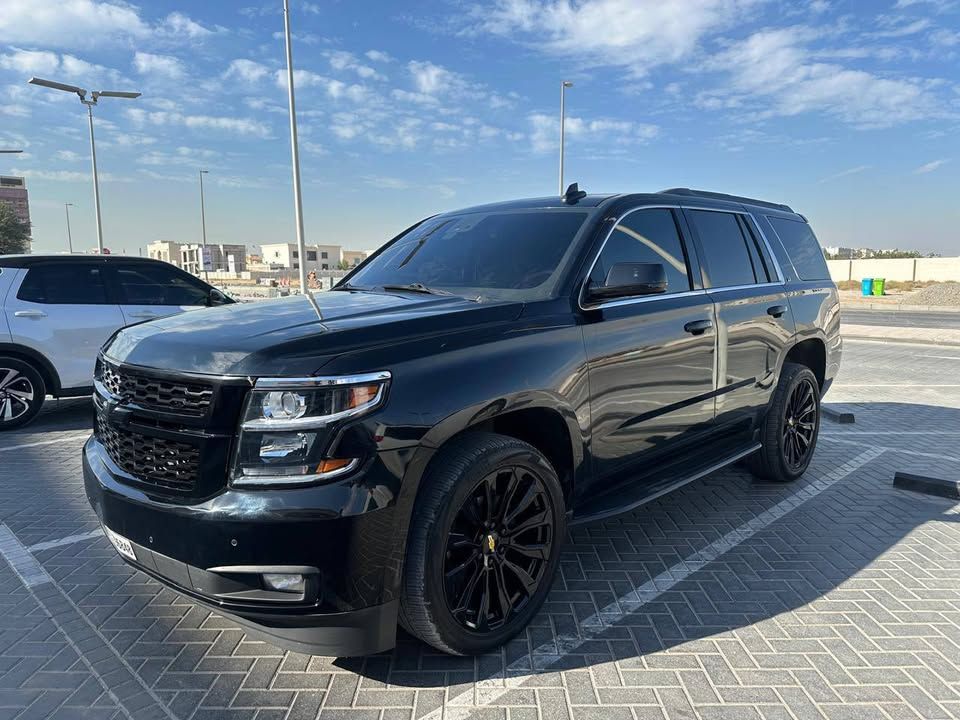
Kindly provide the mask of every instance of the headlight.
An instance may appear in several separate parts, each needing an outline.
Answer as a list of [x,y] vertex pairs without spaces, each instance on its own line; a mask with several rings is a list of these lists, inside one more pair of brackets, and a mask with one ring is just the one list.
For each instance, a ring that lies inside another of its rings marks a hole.
[[349,472],[359,464],[359,458],[330,458],[324,456],[329,425],[367,413],[383,404],[391,375],[388,371],[360,375],[305,378],[262,378],[257,381],[246,401],[231,478],[233,486],[296,485],[324,481]]

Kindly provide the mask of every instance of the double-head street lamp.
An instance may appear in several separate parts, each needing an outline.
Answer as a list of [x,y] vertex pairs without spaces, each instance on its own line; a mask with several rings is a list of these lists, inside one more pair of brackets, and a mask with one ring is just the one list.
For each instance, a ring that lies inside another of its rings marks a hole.
[[104,246],[103,242],[98,179],[94,135],[92,107],[96,105],[100,97],[109,97],[133,99],[139,97],[141,93],[137,92],[99,91],[93,91],[87,99],[87,90],[74,86],[34,77],[30,79],[29,83],[53,89],[77,94],[82,104],[87,107],[88,113],[93,178],[98,250],[102,255]]
[[23,149],[0,149],[0,154],[12,154],[21,153]]
[[563,197],[565,192],[564,183],[564,162],[565,122],[565,92],[567,88],[573,87],[573,82],[564,80],[561,84],[560,115],[560,149],[559,172],[559,196]]

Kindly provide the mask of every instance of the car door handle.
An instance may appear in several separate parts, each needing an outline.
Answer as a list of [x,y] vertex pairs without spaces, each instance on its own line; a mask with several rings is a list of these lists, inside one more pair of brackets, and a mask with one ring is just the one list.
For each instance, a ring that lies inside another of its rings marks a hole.
[[131,317],[139,318],[144,319],[150,319],[160,317],[160,315],[156,313],[148,311],[132,312]]
[[15,317],[32,318],[43,318],[48,317],[46,313],[40,310],[21,310],[19,311],[15,311],[14,315]]
[[787,307],[783,305],[776,305],[768,308],[767,310],[767,314],[775,318],[778,318],[785,314],[787,310]]
[[702,334],[707,330],[713,327],[712,321],[708,319],[704,319],[702,320],[692,321],[685,324],[684,329],[685,331],[694,335],[698,335]]

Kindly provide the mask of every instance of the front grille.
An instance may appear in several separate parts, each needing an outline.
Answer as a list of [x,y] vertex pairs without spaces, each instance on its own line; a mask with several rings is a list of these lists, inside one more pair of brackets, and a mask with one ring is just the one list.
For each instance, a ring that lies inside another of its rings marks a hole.
[[200,466],[200,452],[198,447],[187,443],[147,436],[132,430],[111,426],[98,415],[95,421],[95,434],[111,459],[119,468],[133,476],[141,482],[181,493],[192,493],[196,488]]
[[98,375],[100,381],[110,394],[145,408],[195,417],[204,416],[209,409],[213,398],[213,387],[206,383],[163,380],[125,369],[115,367],[106,362],[101,362]]

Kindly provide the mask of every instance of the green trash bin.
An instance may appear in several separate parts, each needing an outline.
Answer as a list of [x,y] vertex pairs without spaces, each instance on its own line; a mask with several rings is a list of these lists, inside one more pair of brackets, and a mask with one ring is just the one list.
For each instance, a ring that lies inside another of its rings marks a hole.
[[885,287],[885,278],[874,278],[872,284],[872,294],[875,296],[883,296]]

